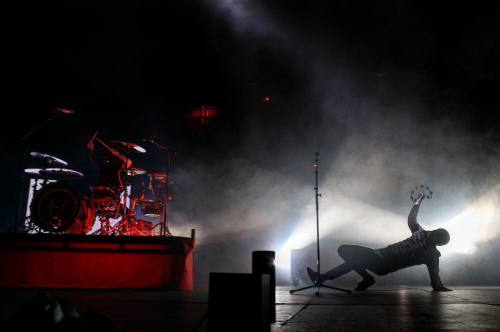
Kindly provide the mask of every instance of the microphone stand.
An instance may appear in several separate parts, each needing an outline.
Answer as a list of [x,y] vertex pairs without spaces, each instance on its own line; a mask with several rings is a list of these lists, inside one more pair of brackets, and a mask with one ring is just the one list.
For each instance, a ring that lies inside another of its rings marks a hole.
[[[320,275],[320,253],[319,230],[319,203],[318,198],[322,196],[318,192],[319,188],[318,183],[319,158],[319,153],[315,152],[314,172],[315,176],[315,188],[314,186],[315,193],[316,215],[316,238],[317,260],[317,267],[318,275]],[[317,288],[315,295],[318,296],[320,295],[320,288],[322,287],[340,291],[345,292],[350,294],[351,290],[344,289],[336,287],[325,285],[321,282],[316,282],[318,283],[312,285],[296,289],[290,290],[290,294],[294,294],[296,292],[308,289]]]

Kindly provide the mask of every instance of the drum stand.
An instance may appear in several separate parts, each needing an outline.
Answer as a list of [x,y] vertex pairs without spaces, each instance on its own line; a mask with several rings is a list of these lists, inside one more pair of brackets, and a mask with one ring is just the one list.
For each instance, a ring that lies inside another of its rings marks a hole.
[[168,188],[167,180],[168,182],[168,177],[167,177],[164,184],[163,185],[162,206],[162,210],[160,222],[160,235],[166,236],[167,235],[172,235],[169,230],[168,225],[168,203],[169,199]]
[[111,235],[111,227],[109,219],[109,217],[99,217],[99,220],[101,224],[99,229],[98,232],[99,235]]
[[146,140],[151,143],[161,150],[165,153],[166,172],[167,176],[163,184],[162,201],[162,210],[160,218],[160,235],[165,236],[172,236],[172,234],[169,230],[168,225],[168,203],[170,199],[168,190],[168,186],[169,176],[168,176],[171,165],[171,155],[176,152],[160,144],[152,139]]
[[[315,186],[314,188],[315,192],[316,214],[316,235],[317,235],[316,239],[317,259],[317,270],[319,276],[320,274],[320,254],[319,231],[319,205],[318,198],[322,196],[318,192],[319,188],[318,184],[319,154],[317,151],[315,154],[314,170],[315,176]],[[325,285],[321,282],[318,282],[313,285],[308,286],[296,289],[290,290],[290,294],[294,294],[296,292],[308,289],[317,288],[316,292],[316,296],[320,296],[320,288],[326,288],[340,291],[345,292],[350,294],[351,290],[344,289],[336,287]]]
[[[129,223],[131,218],[134,217],[135,209],[135,203],[133,204],[130,197],[129,188],[130,183],[128,182],[130,176],[129,172],[133,170],[126,167],[120,171],[124,174],[122,179],[120,175],[120,182],[124,189],[123,194],[123,205],[121,213],[121,221],[114,227],[118,234],[119,235],[128,235],[129,231]],[[130,160],[128,152],[126,156],[127,161]],[[130,210],[127,206],[127,202],[130,206]]]
[[[41,229],[33,223],[33,215],[32,217],[31,212],[30,210],[30,215],[24,217],[24,232],[27,233],[41,233]],[[32,197],[35,197],[36,194],[39,189],[38,186],[39,184],[38,179],[31,179],[30,177],[29,181],[34,180],[33,185],[29,188],[32,193]],[[47,184],[47,180],[45,178],[40,185],[42,187]],[[32,204],[31,203],[28,198],[27,203],[27,205]],[[27,212],[29,207],[29,206],[26,207],[26,211],[23,212],[27,214]]]

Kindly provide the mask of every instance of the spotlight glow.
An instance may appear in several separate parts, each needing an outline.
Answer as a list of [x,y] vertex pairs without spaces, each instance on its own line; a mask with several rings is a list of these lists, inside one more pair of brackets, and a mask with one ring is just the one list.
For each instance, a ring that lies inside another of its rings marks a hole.
[[[378,248],[403,240],[411,235],[407,225],[407,215],[398,215],[330,191],[323,191],[323,198],[320,202],[320,238],[325,240],[332,239],[345,243],[360,244],[368,243],[373,244],[379,244]],[[457,254],[474,254],[478,244],[492,239],[500,233],[500,221],[498,215],[497,206],[499,206],[500,186],[482,196],[456,216],[446,222],[433,225],[426,224],[424,219],[419,221],[425,229],[430,230],[441,227],[447,229],[451,236],[450,243],[438,249],[446,256]],[[316,238],[316,223],[314,212],[315,206],[311,203],[305,210],[303,215],[292,234],[277,251],[276,265],[283,269],[290,269],[290,250],[303,248],[315,242]]]
[[[320,238],[331,239],[353,244],[374,243],[380,243],[384,246],[401,240],[411,235],[406,222],[406,216],[401,216],[336,193],[323,189],[323,198],[320,203]],[[276,265],[282,268],[290,268],[290,249],[300,249],[316,242],[316,232],[315,205],[311,203],[305,210],[302,219],[297,225],[294,231],[277,252]]]
[[445,246],[438,248],[442,253],[447,255],[454,254],[473,254],[480,243],[493,239],[500,232],[500,222],[497,209],[499,196],[498,195],[498,187],[481,197],[469,206],[462,212],[443,225],[443,227],[449,231],[451,238],[449,243]]

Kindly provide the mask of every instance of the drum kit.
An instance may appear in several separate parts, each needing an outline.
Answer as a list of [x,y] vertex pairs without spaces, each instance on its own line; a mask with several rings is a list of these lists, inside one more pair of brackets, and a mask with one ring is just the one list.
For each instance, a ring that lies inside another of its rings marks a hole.
[[[100,165],[99,172],[103,175],[97,183],[91,185],[88,197],[70,184],[72,180],[84,178],[84,174],[69,168],[67,162],[57,157],[41,152],[33,152],[29,154],[32,160],[43,161],[43,168],[24,168],[24,176],[30,180],[25,222],[25,230],[30,233],[54,233],[145,236],[154,235],[172,235],[168,228],[168,202],[171,198],[168,193],[169,175],[166,171],[148,171],[133,166],[132,155],[146,153],[146,149],[134,143],[115,140],[103,141],[95,133],[86,145],[93,158]],[[94,153],[96,149],[96,142],[102,147],[104,153],[98,158]],[[131,188],[139,181],[140,187],[137,194],[132,195]],[[140,216],[147,220],[139,219]]]

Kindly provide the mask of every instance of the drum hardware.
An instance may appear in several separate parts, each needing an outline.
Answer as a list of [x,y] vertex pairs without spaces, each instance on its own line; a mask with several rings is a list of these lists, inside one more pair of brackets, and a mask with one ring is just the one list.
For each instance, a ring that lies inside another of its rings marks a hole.
[[[152,235],[154,230],[159,228],[159,235],[171,235],[168,229],[168,202],[171,198],[168,193],[169,175],[167,171],[148,171],[134,166],[129,154],[136,153],[146,153],[146,149],[136,144],[122,141],[103,141],[95,133],[87,145],[92,152],[94,148],[94,142],[99,143],[109,155],[118,158],[116,174],[112,163],[110,169],[111,179],[115,173],[118,180],[116,184],[110,181],[110,185],[95,184],[90,187],[90,194],[88,198],[69,184],[57,181],[64,180],[81,179],[84,175],[77,171],[69,168],[66,161],[48,154],[34,151],[29,154],[33,159],[43,160],[46,164],[40,168],[27,168],[23,170],[23,174],[31,179],[30,187],[33,203],[29,205],[26,230],[30,232],[68,233],[75,234],[87,234],[91,231],[96,220],[100,221],[98,229],[91,234],[114,235]],[[147,190],[142,190],[139,195],[131,196],[132,179],[142,176],[147,178]],[[170,157],[173,152],[155,142],[151,142],[165,153],[167,170],[170,166]],[[158,218],[160,222],[136,219],[136,215],[139,208],[144,216],[150,218]],[[104,166],[109,161],[114,159],[104,159]]]
[[139,236],[150,236],[152,235],[153,227],[153,223],[149,221],[141,220],[133,220],[135,221],[129,223],[128,235]]
[[57,183],[51,183],[40,189],[35,196],[31,205],[31,221],[44,231],[60,233],[62,232],[74,234],[85,234],[91,230],[93,226],[96,214],[95,209],[91,201],[71,186],[67,184]]
[[111,232],[112,228],[110,223],[110,219],[108,218],[102,217],[104,218],[100,218],[100,227],[97,233],[100,235],[110,235],[113,233]]
[[[41,129],[58,118],[66,116],[75,112],[72,110],[61,108],[54,108],[50,114],[42,121],[34,127],[21,137],[17,139],[17,143],[24,143],[25,145],[23,153],[23,163],[25,162],[29,154],[27,149],[30,145],[31,137]],[[15,231],[17,232],[21,222],[24,221],[24,225],[26,225],[26,216],[22,216],[21,212],[26,205],[25,204],[27,203],[24,199],[26,193],[20,189],[18,194],[19,196],[17,204],[16,212],[15,225]],[[23,166],[19,171],[19,178],[20,184],[19,188],[22,188],[24,184],[24,177]]]
[[90,198],[94,205],[96,209],[97,215],[102,218],[110,219],[110,218],[114,219],[119,217],[120,213],[120,193],[122,190],[122,188],[115,188],[104,186],[97,185],[95,186],[91,186],[91,194]]
[[[98,215],[101,222],[101,226],[100,234],[117,234],[122,235],[127,232],[127,225],[130,213],[134,213],[135,205],[130,198],[129,187],[130,185],[129,178],[146,173],[143,169],[133,167],[133,161],[128,155],[133,152],[145,153],[145,149],[135,144],[121,141],[113,141],[105,142],[98,137],[96,132],[91,138],[87,144],[88,149],[92,152],[94,151],[94,140],[102,146],[113,156],[121,160],[122,165],[116,169],[119,188],[108,188],[103,190],[97,186],[91,188],[92,194],[92,198],[98,207]],[[114,218],[121,218],[120,222],[114,226],[110,225],[109,219]],[[127,206],[130,202],[132,206],[131,205],[130,210]]]
[[142,200],[139,202],[141,209],[141,210],[144,216],[149,217],[161,217],[163,205],[161,201],[153,200]]
[[94,146],[93,142],[96,141],[99,143],[108,151],[113,155],[122,161],[125,169],[132,167],[132,160],[116,149],[113,148],[98,137],[97,136],[97,131],[92,137],[91,139],[87,144],[88,149],[92,151],[94,150]]
[[[118,235],[129,235],[129,231],[131,224],[135,219],[138,197],[131,198],[129,189],[131,184],[129,179],[138,175],[143,175],[147,173],[144,169],[133,167],[133,162],[125,166],[120,175],[120,181],[124,186],[123,196],[121,198],[121,215],[122,219],[116,228]],[[128,160],[131,160],[128,155],[133,152],[146,153],[145,149],[136,144],[132,143],[114,140],[109,142],[125,153]]]
[[150,173],[150,178],[155,180],[150,180],[150,184],[158,183],[161,189],[160,193],[156,194],[158,199],[162,202],[161,214],[160,219],[160,235],[172,235],[169,230],[168,225],[168,202],[172,199],[169,193],[168,188],[169,180],[168,171],[171,167],[172,156],[177,152],[159,143],[151,136],[142,140],[145,142],[147,142],[153,145],[158,149],[163,152],[165,165],[164,171]]
[[[72,169],[60,167],[48,167],[44,168],[27,168],[23,170],[23,178],[29,178],[29,189],[27,194],[26,207],[26,211],[24,217],[24,225],[25,231],[30,233],[35,232],[57,232],[62,230],[65,231],[59,227],[51,226],[42,227],[34,222],[34,218],[32,204],[37,196],[40,196],[39,191],[41,190],[51,183],[56,183],[61,180],[68,180],[80,178],[84,176],[83,174]],[[37,152],[32,151],[28,154],[34,159],[40,159],[46,162],[47,166],[68,166],[67,162],[61,159],[45,153]],[[81,232],[75,228],[71,228],[68,232]],[[83,205],[87,204],[86,200],[83,204]]]
[[74,110],[67,109],[63,108],[54,108],[49,116],[43,120],[43,121],[33,128],[28,132],[17,140],[20,143],[25,141],[29,139],[39,130],[44,127],[48,124],[54,121],[58,117],[70,115],[74,113]]
[[138,175],[142,175],[146,174],[146,171],[144,169],[132,167],[132,168],[127,169],[123,170],[123,173],[125,173],[125,175],[129,177],[133,177]]
[[168,174],[166,172],[156,171],[158,172],[153,172],[149,174],[150,179],[157,182],[164,183],[166,182],[168,178]]
[[142,153],[146,153],[146,149],[136,144],[122,141],[114,140],[113,140],[109,143],[118,148],[123,149],[125,153],[135,152]]
[[[129,217],[131,214],[135,215],[135,210],[132,209],[132,205],[135,207],[135,203],[133,204],[132,203],[132,199],[130,199],[129,184],[128,179],[132,173],[131,169],[125,169],[123,173],[124,173],[123,181],[124,185],[124,189],[122,193],[122,197],[120,197],[121,217],[121,221],[118,226],[118,235],[126,235],[128,228]],[[130,204],[130,208],[126,205]]]

